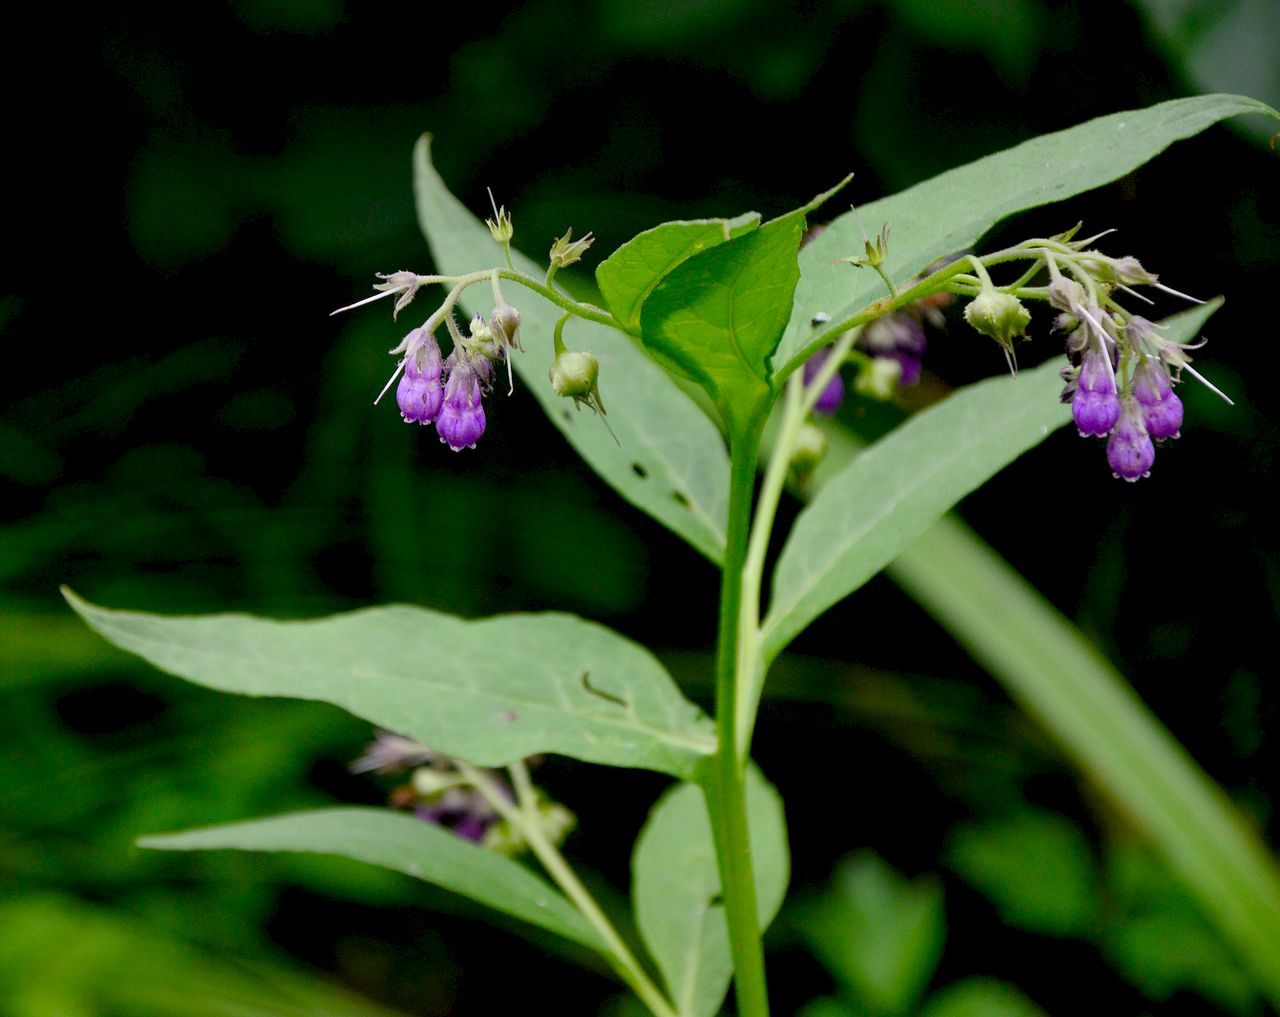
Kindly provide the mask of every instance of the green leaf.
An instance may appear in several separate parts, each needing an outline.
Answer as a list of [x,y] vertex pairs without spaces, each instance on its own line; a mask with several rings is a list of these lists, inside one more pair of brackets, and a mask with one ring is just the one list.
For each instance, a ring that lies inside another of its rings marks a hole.
[[603,947],[593,929],[571,903],[545,881],[515,861],[470,842],[441,827],[389,809],[363,808],[331,808],[163,835],[143,837],[138,842],[141,847],[165,850],[202,850],[225,849],[319,853],[346,857],[403,873],[460,894],[493,909],[602,953]]
[[694,255],[757,228],[759,221],[758,213],[747,213],[731,220],[719,219],[668,222],[641,233],[620,247],[596,269],[596,280],[612,314],[627,331],[639,336],[642,305],[662,280],[679,265]]
[[1108,920],[1102,931],[1102,950],[1113,964],[1150,999],[1165,1000],[1181,989],[1191,989],[1222,1008],[1241,1014],[1258,1012],[1260,1002],[1256,988],[1190,898],[1169,881],[1166,869],[1145,847],[1130,842],[1113,843],[1108,860]]
[[872,1013],[888,1015],[910,1012],[934,973],[945,938],[945,917],[941,887],[930,878],[909,882],[871,852],[863,852],[841,862],[830,890],[801,914],[800,929],[819,960],[850,989],[856,999]]
[[1203,910],[1230,942],[1274,1007],[1280,1005],[1280,875],[1273,854],[1216,784],[1202,770],[1082,634],[988,546],[955,520],[943,520],[903,554],[890,570],[891,577],[932,614],[1053,735],[1086,775],[1151,841]]
[[994,979],[973,977],[947,987],[931,997],[920,1012],[920,1017],[1044,1017],[1044,1012],[1024,996],[1015,986]]
[[914,416],[858,456],[826,484],[797,518],[774,572],[772,602],[762,629],[766,662],[823,611],[865,583],[904,550],[954,504],[1004,466],[1070,419],[1070,410],[1059,402],[1059,363],[1051,362],[1016,376],[995,378],[961,389],[928,410]]
[[769,362],[790,316],[792,298],[799,275],[797,255],[807,213],[841,187],[843,182],[805,206],[685,260],[664,276],[641,307],[642,339],[651,351],[692,378],[708,392],[721,414],[730,435],[740,434],[762,410],[770,394],[771,372]]
[[243,956],[222,959],[177,937],[173,928],[154,926],[133,915],[50,893],[10,896],[0,907],[0,999],[5,1017],[104,1017],[109,1014],[140,1017],[405,1017],[402,1013],[361,998],[272,953],[261,944],[245,944]]
[[[669,994],[681,1017],[710,1017],[720,1011],[732,974],[727,922],[719,898],[721,891],[712,833],[702,788],[686,782],[667,791],[655,806],[635,846],[633,858],[633,894],[636,919],[643,941],[658,965]],[[754,769],[748,772],[747,801],[761,928],[767,927],[780,906],[788,883],[789,859],[782,803],[775,789]]]
[[994,901],[1006,923],[1049,935],[1087,937],[1094,932],[1099,889],[1097,872],[1086,838],[1076,825],[1053,813],[1028,810],[1007,817],[959,826],[951,832],[946,855],[947,863],[968,882]]
[[102,636],[169,672],[219,690],[250,695],[284,696],[329,702],[371,722],[478,765],[497,767],[536,753],[555,752],[594,763],[652,769],[685,778],[715,747],[710,721],[682,696],[664,669],[647,651],[601,626],[562,614],[508,615],[473,622],[409,605],[373,608],[311,621],[282,622],[231,614],[196,617],[165,617],[96,607],[63,590],[71,606]]
[[[1280,119],[1280,114],[1263,103],[1242,96],[1214,95],[1169,101],[1146,109],[1118,113],[1038,138],[942,174],[895,195],[858,207],[858,215],[869,231],[888,221],[892,229],[886,271],[895,281],[906,281],[937,259],[968,247],[993,225],[1012,213],[1062,200],[1121,177],[1155,156],[1175,141],[1195,135],[1222,119],[1243,114],[1262,114]],[[800,252],[801,279],[797,287],[791,319],[772,363],[777,374],[783,377],[801,365],[820,343],[810,321],[817,312],[827,312],[835,323],[846,319],[885,294],[883,285],[873,273],[833,264],[835,259],[862,251],[862,236],[851,212],[839,218]]]
[[[547,378],[553,358],[551,334],[561,312],[553,304],[504,282],[504,295],[520,309],[525,350],[511,360],[523,384],[534,394],[544,411],[584,460],[623,497],[668,527],[714,562],[722,559],[727,521],[729,464],[720,433],[710,419],[631,338],[615,329],[578,319],[568,324],[565,339],[571,347],[594,353],[600,362],[600,390],[617,443],[595,415],[576,412],[568,401],[554,395]],[[430,160],[430,136],[422,136],[414,151],[415,193],[419,220],[440,273],[461,274],[501,265],[502,255],[486,227],[448,192]],[[492,312],[488,285],[469,288],[461,303],[469,314]],[[546,270],[513,251],[516,269],[541,280]],[[502,410],[489,409],[491,426],[503,426]]]

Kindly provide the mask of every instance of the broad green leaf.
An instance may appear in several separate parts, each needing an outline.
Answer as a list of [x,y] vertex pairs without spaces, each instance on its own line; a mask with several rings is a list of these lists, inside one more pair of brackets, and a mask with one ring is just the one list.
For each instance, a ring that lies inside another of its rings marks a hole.
[[909,882],[874,854],[865,851],[842,862],[829,891],[803,911],[799,928],[820,962],[852,991],[854,998],[873,1014],[910,1013],[937,967],[945,936],[945,917],[941,888],[936,881],[925,879]]
[[1048,935],[1089,937],[1094,931],[1099,890],[1098,874],[1087,841],[1078,826],[1051,812],[1027,810],[1010,816],[962,825],[952,830],[946,853],[947,864],[995,903],[1006,923]]
[[460,894],[481,904],[597,951],[604,949],[594,931],[574,906],[548,883],[517,862],[458,837],[446,829],[388,809],[364,808],[332,808],[163,835],[144,837],[138,842],[141,847],[168,850],[227,850],[303,852],[338,855],[397,871]]
[[797,256],[807,214],[844,183],[803,207],[687,259],[663,277],[641,308],[641,331],[646,347],[703,386],[719,410],[730,435],[739,435],[762,410],[770,392],[770,360],[790,316],[792,298],[799,275]]
[[652,769],[685,778],[715,746],[709,719],[682,696],[664,669],[647,651],[601,626],[564,614],[514,614],[474,622],[408,605],[373,608],[311,621],[280,622],[236,614],[195,617],[166,617],[97,607],[64,590],[70,605],[102,636],[169,672],[219,690],[250,695],[284,696],[329,702],[371,722],[478,765],[497,766],[537,753],[555,752],[594,763]]
[[[665,985],[680,1017],[713,1017],[723,1003],[732,975],[728,928],[719,898],[721,890],[712,833],[702,788],[686,782],[667,791],[655,806],[635,846],[633,858],[633,894],[636,919],[643,941],[660,969]],[[780,906],[788,883],[789,858],[782,802],[776,791],[753,768],[747,776],[747,804],[761,928],[767,927]]]
[[1070,410],[1059,402],[1059,363],[1051,362],[1013,377],[993,378],[958,391],[933,407],[913,417],[859,455],[824,486],[797,518],[775,570],[771,603],[763,628],[765,661],[770,660],[820,613],[865,583],[921,535],[948,509],[1004,466],[1070,419]]
[[1093,782],[1147,837],[1233,947],[1273,1006],[1280,1007],[1280,874],[1274,856],[1217,785],[1201,769],[1083,635],[989,547],[955,520],[943,520],[917,541],[892,565],[889,575],[930,612],[1038,720]]
[[[710,419],[632,339],[621,331],[577,319],[566,326],[565,337],[570,348],[593,352],[600,361],[600,393],[617,442],[594,414],[576,412],[570,401],[555,396],[547,379],[553,356],[551,335],[561,310],[512,282],[505,282],[503,295],[521,311],[524,351],[511,359],[521,383],[533,393],[550,419],[585,461],[623,497],[664,524],[714,562],[722,559],[727,518],[729,464],[720,433]],[[414,177],[418,218],[440,273],[461,274],[502,265],[502,254],[486,228],[448,190],[430,162],[430,136],[423,135],[414,151]],[[461,301],[468,314],[492,312],[492,298],[488,284],[470,288]],[[516,269],[541,280],[546,270],[513,251]],[[488,409],[491,428],[519,424],[502,409]],[[419,293],[417,303],[429,301],[430,294]]]
[[[1210,95],[1173,101],[1099,118],[1061,132],[1045,135],[1004,151],[947,172],[890,197],[859,206],[857,215],[870,231],[887,221],[891,228],[887,273],[898,282],[907,280],[939,258],[966,248],[1007,215],[1067,198],[1119,178],[1155,156],[1177,140],[1193,136],[1222,119],[1243,114],[1260,114],[1280,118],[1280,113],[1257,100],[1231,95]],[[862,235],[851,212],[837,219],[800,253],[801,278],[797,287],[792,317],[772,363],[780,377],[798,368],[818,345],[811,319],[819,312],[830,314],[833,321],[844,320],[884,294],[883,283],[870,271],[832,263],[862,250]],[[1161,269],[1139,250],[1134,251],[1154,271]]]
[[972,977],[947,987],[931,997],[920,1011],[920,1017],[1044,1017],[1044,1012],[1027,998],[1014,985],[988,978]]
[[758,213],[747,213],[732,220],[718,219],[668,222],[641,233],[620,247],[597,267],[596,275],[597,284],[612,314],[627,331],[639,336],[642,305],[665,276],[690,257],[756,228],[759,222]]

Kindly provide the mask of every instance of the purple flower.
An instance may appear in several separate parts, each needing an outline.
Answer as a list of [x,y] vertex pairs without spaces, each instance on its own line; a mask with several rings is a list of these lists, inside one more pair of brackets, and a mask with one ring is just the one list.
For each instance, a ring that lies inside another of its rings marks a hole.
[[404,361],[404,372],[397,387],[396,397],[403,419],[409,423],[417,422],[425,425],[431,423],[440,412],[443,400],[443,392],[440,379],[442,370],[440,350],[434,338],[429,335],[417,340],[411,339]]
[[455,835],[477,844],[483,842],[485,835],[498,818],[494,810],[477,789],[468,787],[452,787],[441,793],[428,803],[415,808],[414,813],[421,820],[451,830]]
[[1107,459],[1116,477],[1131,482],[1148,475],[1155,458],[1155,448],[1144,422],[1142,406],[1133,396],[1127,394],[1122,402],[1119,419],[1107,442]]
[[911,385],[917,383],[921,374],[923,357],[927,344],[925,333],[919,320],[910,313],[900,311],[887,314],[867,324],[863,329],[858,339],[858,345],[873,356],[897,361],[901,367],[900,384]]
[[1150,437],[1157,440],[1179,437],[1180,428],[1183,418],[1183,405],[1173,390],[1171,380],[1165,367],[1155,357],[1144,357],[1134,376],[1133,394],[1140,406],[1143,420]]
[[[814,406],[815,413],[834,414],[838,409],[844,399],[845,387],[841,376],[838,371],[830,379]],[[804,364],[804,380],[806,385],[810,385],[821,371],[829,355],[829,349],[821,349]]]
[[1117,392],[1114,374],[1107,360],[1108,355],[1092,343],[1084,352],[1074,394],[1071,401],[1073,417],[1080,435],[1103,437],[1110,433],[1120,416],[1120,402]]
[[[448,359],[449,375],[443,394],[443,406],[436,421],[436,427],[441,439],[455,451],[472,446],[484,434],[486,422],[482,402],[481,373],[467,355],[459,357],[456,349]],[[483,364],[491,370],[486,360],[481,359]]]

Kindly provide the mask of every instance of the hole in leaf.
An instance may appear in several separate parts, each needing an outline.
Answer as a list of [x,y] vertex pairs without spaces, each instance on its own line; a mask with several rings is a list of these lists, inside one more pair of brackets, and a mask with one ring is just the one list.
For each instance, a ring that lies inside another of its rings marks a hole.
[[641,479],[646,479],[649,474],[647,469],[641,464],[637,462],[631,463],[631,469],[636,476]]
[[573,417],[567,408],[562,411],[562,419],[567,423],[573,423]]
[[688,497],[683,492],[677,491],[673,491],[671,497],[676,503],[687,509],[691,507]]

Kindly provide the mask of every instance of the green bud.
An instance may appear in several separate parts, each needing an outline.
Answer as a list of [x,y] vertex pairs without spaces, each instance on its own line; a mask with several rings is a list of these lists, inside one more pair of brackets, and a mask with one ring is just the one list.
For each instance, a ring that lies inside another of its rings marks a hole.
[[829,441],[824,432],[813,424],[806,422],[799,428],[790,466],[798,475],[807,475],[822,461],[828,451]]
[[858,371],[853,383],[854,391],[861,395],[881,401],[887,401],[893,398],[897,391],[902,372],[902,365],[896,360],[889,357],[874,357]]
[[598,360],[594,355],[585,352],[566,350],[558,355],[550,368],[549,376],[553,389],[558,396],[572,398],[576,401],[590,401],[596,390],[598,378]]
[[455,772],[449,772],[425,766],[414,770],[411,778],[414,791],[422,797],[429,797],[452,787],[458,786],[464,783],[463,779]]
[[518,330],[521,324],[521,316],[516,308],[507,304],[502,304],[494,308],[490,320],[490,327],[495,337],[499,343],[510,348],[522,349],[519,339]]
[[550,251],[549,257],[552,265],[559,269],[579,261],[594,241],[593,235],[589,233],[578,241],[572,241],[572,228],[569,228],[564,236],[556,239]]
[[495,208],[495,219],[486,219],[486,224],[494,240],[504,247],[508,246],[512,239],[514,231],[511,215],[503,207]]
[[995,339],[1005,350],[1011,350],[1014,338],[1025,338],[1025,330],[1030,321],[1030,314],[1016,296],[990,288],[985,288],[964,308],[964,315],[969,324],[981,333]]

